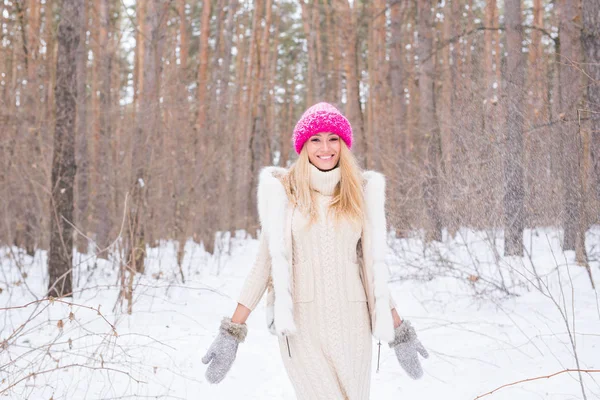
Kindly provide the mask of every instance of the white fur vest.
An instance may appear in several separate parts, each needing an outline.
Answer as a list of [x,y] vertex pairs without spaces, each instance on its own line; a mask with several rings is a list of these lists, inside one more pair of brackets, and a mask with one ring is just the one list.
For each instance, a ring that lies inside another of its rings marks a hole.
[[[268,288],[267,303],[267,323],[271,333],[279,335],[292,335],[296,331],[293,314],[292,283],[293,274],[291,226],[292,206],[288,200],[284,186],[278,177],[289,172],[284,168],[271,166],[262,168],[260,174],[257,195],[258,210],[261,227],[266,236],[271,260],[271,283]],[[376,171],[363,171],[365,201],[367,222],[363,229],[357,254],[359,261],[361,278],[366,292],[373,336],[381,341],[390,342],[394,339],[394,330],[390,304],[393,304],[388,289],[388,269],[384,259],[387,251],[385,208],[385,177]]]

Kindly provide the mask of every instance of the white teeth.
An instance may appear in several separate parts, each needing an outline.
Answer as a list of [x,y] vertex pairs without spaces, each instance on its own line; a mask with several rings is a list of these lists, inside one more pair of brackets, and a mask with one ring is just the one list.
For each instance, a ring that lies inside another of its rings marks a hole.
[[320,159],[327,160],[331,158],[333,157],[331,156],[326,156],[328,157],[322,156],[318,156]]

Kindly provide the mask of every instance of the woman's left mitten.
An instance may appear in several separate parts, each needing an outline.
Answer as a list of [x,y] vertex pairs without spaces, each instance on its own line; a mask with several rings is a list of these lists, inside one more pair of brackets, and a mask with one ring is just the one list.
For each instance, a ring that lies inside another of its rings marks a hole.
[[207,380],[211,383],[215,384],[221,382],[231,368],[236,356],[238,345],[244,341],[247,334],[247,328],[246,324],[233,323],[230,318],[224,317],[220,326],[220,332],[211,345],[202,360],[204,364],[210,364],[207,369],[205,375]]
[[395,328],[395,340],[388,344],[394,350],[400,365],[412,379],[420,379],[423,375],[423,370],[418,355],[420,354],[423,358],[428,358],[429,354],[418,339],[415,331],[409,321],[404,320],[399,326]]

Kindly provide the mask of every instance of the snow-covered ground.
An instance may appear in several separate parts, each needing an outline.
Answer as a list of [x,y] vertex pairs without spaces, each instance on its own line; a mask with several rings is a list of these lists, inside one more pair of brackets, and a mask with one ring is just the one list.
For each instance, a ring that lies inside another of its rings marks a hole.
[[[76,254],[74,305],[40,300],[46,288],[46,253],[40,252],[31,258],[14,248],[0,248],[0,398],[21,399],[106,399],[117,398],[290,400],[295,398],[280,357],[276,339],[266,330],[264,300],[249,318],[249,336],[239,349],[234,366],[223,382],[215,386],[204,381],[205,366],[200,360],[216,334],[222,316],[233,313],[238,293],[257,253],[257,241],[244,239],[241,231],[227,252],[209,259],[199,246],[187,242],[183,268],[185,283],[180,279],[173,242],[149,250],[147,272],[135,280],[133,314],[127,315],[125,306],[115,306],[119,292],[117,262]],[[525,232],[526,257],[502,257],[502,232],[461,230],[454,239],[426,247],[416,232],[413,238],[392,240],[389,261],[392,280],[390,288],[399,308],[400,315],[412,321],[431,356],[423,362],[425,375],[422,380],[411,381],[400,368],[391,349],[381,346],[380,373],[372,372],[371,399],[475,399],[482,395],[489,400],[583,399],[582,385],[588,399],[600,399],[600,372],[570,373],[520,383],[486,394],[503,385],[577,368],[576,353],[580,369],[600,370],[600,311],[596,292],[592,288],[586,269],[574,263],[575,253],[560,251],[559,230],[543,229]],[[600,285],[599,253],[600,227],[588,232],[586,245],[596,286]],[[373,342],[373,366],[375,370],[377,350]]]

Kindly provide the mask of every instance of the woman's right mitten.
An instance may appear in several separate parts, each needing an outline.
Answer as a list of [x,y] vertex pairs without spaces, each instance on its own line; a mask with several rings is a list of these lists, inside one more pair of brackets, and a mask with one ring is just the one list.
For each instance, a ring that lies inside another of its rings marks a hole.
[[220,332],[211,345],[202,360],[203,364],[209,364],[205,375],[207,380],[211,383],[216,384],[223,380],[230,369],[236,357],[238,345],[244,341],[247,334],[247,328],[246,324],[240,324],[232,322],[230,318],[224,317],[221,322],[220,328]]

